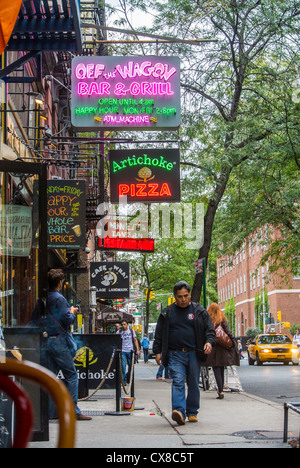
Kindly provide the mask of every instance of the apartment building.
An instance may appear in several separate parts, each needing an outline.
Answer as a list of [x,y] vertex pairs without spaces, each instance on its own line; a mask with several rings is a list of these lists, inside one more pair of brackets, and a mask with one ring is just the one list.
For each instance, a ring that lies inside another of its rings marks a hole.
[[217,260],[217,281],[219,301],[222,310],[224,310],[226,301],[233,297],[236,305],[236,336],[243,336],[248,328],[256,326],[255,311],[255,297],[257,293],[262,294],[265,285],[267,293],[271,316],[277,321],[277,312],[281,310],[282,316],[282,322],[289,322],[292,324],[300,324],[300,273],[295,276],[287,278],[283,283],[281,275],[284,271],[279,271],[278,274],[271,274],[268,263],[264,266],[259,266],[265,247],[261,242],[263,235],[262,233],[256,233],[245,241],[240,251],[230,256],[222,257]]

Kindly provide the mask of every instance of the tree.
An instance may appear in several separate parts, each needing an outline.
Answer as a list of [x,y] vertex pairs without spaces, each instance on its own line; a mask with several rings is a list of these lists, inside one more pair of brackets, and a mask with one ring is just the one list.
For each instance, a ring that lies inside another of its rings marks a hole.
[[[297,171],[291,139],[295,139],[296,128],[293,122],[293,117],[284,111],[291,102],[291,94],[281,95],[284,82],[289,86],[295,75],[295,47],[288,51],[293,39],[300,6],[294,2],[282,4],[281,2],[259,2],[230,1],[225,6],[208,7],[206,2],[198,2],[198,15],[202,24],[210,23],[210,27],[218,41],[217,46],[212,46],[201,62],[202,69],[197,68],[193,79],[188,80],[182,85],[189,93],[193,93],[202,104],[198,126],[191,126],[187,135],[200,141],[199,163],[195,163],[194,153],[192,165],[197,165],[208,178],[208,184],[211,188],[207,195],[207,209],[205,217],[204,245],[200,248],[199,257],[207,257],[210,249],[216,213],[221,204],[227,209],[227,189],[232,179],[241,184],[240,175],[250,171],[258,173],[267,167],[271,176],[276,162],[286,160]],[[194,282],[193,297],[198,300],[202,284],[202,275],[197,275]],[[266,206],[267,200],[275,205],[274,194],[269,183],[269,193],[259,192]],[[294,191],[290,201],[290,210],[286,210],[287,220],[293,234],[294,228],[289,217],[296,200]],[[276,145],[282,150],[273,161],[273,154],[266,152]],[[247,193],[254,190],[250,175]],[[251,203],[248,202],[247,214],[248,226]],[[280,83],[279,93],[275,92],[273,87]],[[265,214],[256,225],[266,222]],[[239,229],[240,223],[235,222],[235,234]],[[260,153],[263,143],[265,151]],[[256,213],[252,212],[252,218],[256,218]],[[266,153],[270,156],[265,161]],[[293,176],[294,190],[296,185]],[[285,159],[281,157],[285,151]]]
[[[248,233],[246,227],[261,226],[268,222],[284,220],[285,238],[291,248],[289,254],[295,251],[294,233],[299,225],[296,217],[290,218],[296,203],[297,179],[288,177],[299,169],[299,156],[296,149],[298,139],[292,83],[295,79],[299,48],[299,20],[300,8],[298,0],[217,0],[213,1],[195,0],[142,1],[128,0],[126,4],[127,11],[139,8],[143,11],[149,10],[154,17],[152,32],[159,31],[164,34],[178,38],[213,38],[217,42],[208,42],[198,47],[185,44],[160,44],[160,52],[182,56],[183,123],[180,133],[183,161],[186,175],[183,180],[184,196],[186,200],[200,200],[205,203],[204,242],[199,249],[198,258],[208,258],[212,243],[217,212],[221,207],[228,221],[234,213],[230,227],[230,238],[226,250],[233,249],[242,240],[238,233]],[[199,301],[202,287],[202,274],[196,274],[193,284],[192,300]],[[259,192],[250,217],[252,199],[258,187]],[[275,171],[279,162],[282,171]],[[150,47],[143,46],[145,54]],[[237,210],[235,203],[238,198],[239,202]],[[251,200],[246,206],[245,199]],[[236,187],[242,188],[238,193]]]

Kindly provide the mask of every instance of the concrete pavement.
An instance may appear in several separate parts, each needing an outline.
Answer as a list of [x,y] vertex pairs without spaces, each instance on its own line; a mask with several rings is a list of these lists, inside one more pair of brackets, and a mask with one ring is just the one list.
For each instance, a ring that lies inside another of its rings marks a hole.
[[[283,426],[284,416],[283,403],[276,403],[242,392],[225,392],[225,400],[216,400],[216,391],[201,391],[201,407],[198,417],[199,423],[187,423],[183,426],[178,426],[171,418],[171,382],[166,380],[159,381],[155,379],[157,368],[153,360],[146,364],[140,361],[135,367],[135,386],[136,408],[133,413],[116,415],[115,396],[115,390],[100,390],[95,396],[97,401],[90,401],[80,402],[79,405],[84,414],[89,414],[93,417],[92,421],[77,422],[77,433],[76,448],[104,448],[108,449],[127,448],[140,448],[188,451],[192,452],[200,448],[290,448],[289,444],[283,444]],[[56,447],[58,423],[51,422],[50,427],[50,442],[31,442],[30,447]],[[290,411],[289,416],[289,439],[298,437],[300,428],[300,416]]]

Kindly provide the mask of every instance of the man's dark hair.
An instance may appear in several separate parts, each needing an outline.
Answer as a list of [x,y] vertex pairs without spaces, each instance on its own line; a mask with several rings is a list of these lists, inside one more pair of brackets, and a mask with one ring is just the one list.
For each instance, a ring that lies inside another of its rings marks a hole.
[[48,273],[48,284],[50,289],[54,289],[57,288],[58,285],[61,280],[64,280],[64,274],[62,270],[58,269],[51,269]]
[[177,292],[178,291],[184,288],[187,289],[188,292],[191,292],[191,286],[185,281],[180,281],[174,285],[173,292],[175,296]]

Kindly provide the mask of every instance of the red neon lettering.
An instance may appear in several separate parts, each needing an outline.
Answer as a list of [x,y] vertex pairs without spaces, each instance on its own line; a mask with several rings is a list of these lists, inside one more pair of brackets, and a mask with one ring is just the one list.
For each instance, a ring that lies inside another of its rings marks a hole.
[[162,197],[165,196],[171,196],[171,192],[168,184],[166,183],[164,183],[161,188],[160,192],[160,196]]
[[128,194],[130,189],[129,186],[130,185],[124,184],[120,184],[119,187],[119,197],[121,197],[126,194]]
[[136,184],[136,186],[138,189],[136,193],[136,196],[141,197],[146,197],[147,195],[147,193],[142,191],[145,190],[147,186],[147,184]]
[[106,249],[110,249],[129,250],[154,251],[154,239],[139,239],[123,238],[125,239],[117,238],[105,238],[103,239],[99,239],[99,246]]
[[147,197],[170,197],[172,196],[170,188],[168,183],[163,183],[159,190],[159,183],[152,183],[146,184],[120,184],[118,188],[119,196],[120,197],[128,194],[132,197],[140,197],[138,198]]
[[149,189],[148,196],[160,196],[159,192],[155,190],[159,189],[158,188],[158,184],[156,183],[152,183],[148,185],[150,190]]

